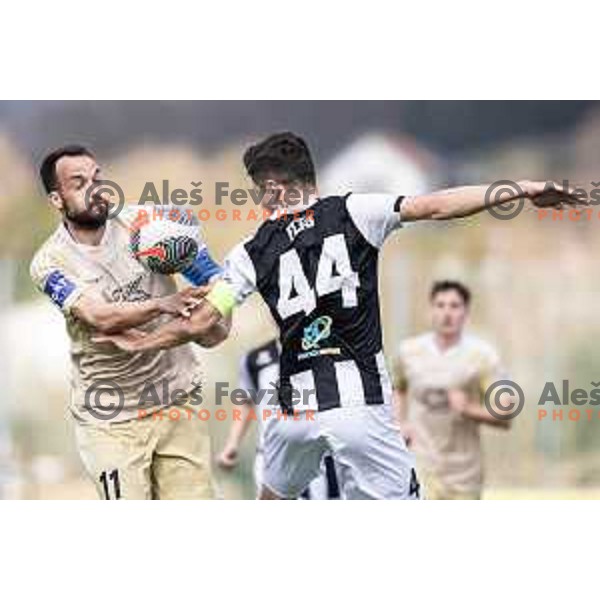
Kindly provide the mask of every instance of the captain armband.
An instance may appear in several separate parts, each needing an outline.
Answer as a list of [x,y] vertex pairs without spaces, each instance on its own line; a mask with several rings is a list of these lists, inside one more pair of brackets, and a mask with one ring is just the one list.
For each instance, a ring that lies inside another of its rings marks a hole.
[[220,312],[223,317],[228,317],[232,314],[233,310],[237,303],[235,293],[231,286],[222,280],[218,280],[215,284],[210,292],[207,294],[206,299],[209,302]]

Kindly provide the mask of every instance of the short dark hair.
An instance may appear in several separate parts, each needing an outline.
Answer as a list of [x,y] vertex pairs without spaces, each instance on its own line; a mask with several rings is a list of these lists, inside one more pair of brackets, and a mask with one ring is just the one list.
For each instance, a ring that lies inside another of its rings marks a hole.
[[57,162],[63,157],[86,156],[94,158],[92,151],[85,147],[80,145],[67,145],[56,149],[45,156],[41,164],[39,172],[42,183],[47,194],[55,191],[57,186],[56,167]]
[[451,280],[440,280],[433,283],[430,293],[430,301],[433,301],[437,294],[452,290],[456,291],[461,297],[466,307],[469,306],[471,301],[471,293],[470,289],[459,281]]
[[256,185],[262,186],[266,179],[272,178],[281,183],[298,183],[306,185],[316,185],[316,177],[314,163],[308,146],[302,138],[290,132],[284,132],[271,135],[262,141],[249,147],[245,152],[243,159],[246,170]]

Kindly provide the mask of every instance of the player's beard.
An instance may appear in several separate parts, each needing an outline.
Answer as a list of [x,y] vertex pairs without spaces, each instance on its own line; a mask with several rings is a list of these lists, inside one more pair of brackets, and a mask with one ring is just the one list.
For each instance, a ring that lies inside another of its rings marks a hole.
[[109,208],[106,202],[101,201],[99,202],[95,202],[88,208],[81,211],[73,210],[67,207],[65,210],[65,218],[70,222],[83,229],[94,230],[99,229],[105,225],[108,217],[108,212]]

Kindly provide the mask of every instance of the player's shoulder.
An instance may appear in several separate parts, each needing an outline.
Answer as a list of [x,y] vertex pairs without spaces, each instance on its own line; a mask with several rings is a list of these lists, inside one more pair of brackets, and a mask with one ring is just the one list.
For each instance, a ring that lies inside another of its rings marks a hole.
[[256,234],[256,230],[255,232],[248,235],[234,245],[228,252],[226,256],[225,260],[230,262],[242,259],[246,260],[248,256],[248,250],[249,246],[255,238]]
[[375,212],[383,206],[387,208],[392,207],[396,204],[401,197],[397,194],[384,193],[380,192],[352,192],[343,196],[344,203],[351,215],[355,214],[359,215],[365,213]]
[[489,341],[476,334],[470,333],[464,335],[463,343],[465,348],[469,353],[474,355],[483,360],[496,360],[499,356],[497,348]]
[[231,248],[226,255],[223,262],[224,267],[223,272],[223,276],[225,280],[236,278],[236,273],[242,273],[251,281],[255,284],[256,276],[256,271],[248,249],[248,245],[254,236],[250,235],[240,241]]
[[403,197],[397,194],[375,193],[352,193],[345,199],[345,204],[348,215],[356,227],[368,243],[375,248],[380,249],[388,235],[402,226],[400,218],[400,203]]
[[347,205],[366,206],[370,203],[388,201],[391,199],[395,200],[398,196],[398,195],[380,192],[350,192],[342,196],[342,197],[346,204]]
[[343,212],[350,216],[353,221],[360,215],[361,211],[367,210],[371,202],[379,196],[379,194],[363,193],[358,193],[350,191],[345,193],[323,196],[317,204],[315,208],[323,212],[329,212],[338,213]]
[[399,343],[398,354],[402,357],[408,357],[427,353],[430,350],[432,342],[432,333],[423,333],[403,340]]
[[254,232],[245,239],[240,245],[252,256],[259,256],[261,260],[268,260],[265,255],[265,251],[268,251],[268,255],[274,258],[278,257],[278,251],[286,250],[292,239],[289,232],[294,223],[303,219],[302,213],[305,213],[304,218],[312,222],[318,221],[323,224],[330,222],[338,222],[339,219],[348,214],[346,202],[351,193],[343,195],[332,195],[320,196],[318,201],[309,203],[305,208],[292,208],[276,210],[256,228]]
[[270,218],[263,221],[255,230],[232,249],[231,255],[245,260],[247,255],[254,263],[263,265],[266,269],[270,268],[271,263],[277,259],[280,253],[287,249],[290,241],[286,230],[288,223],[283,212],[283,216],[273,213]]
[[35,280],[42,276],[50,267],[59,267],[66,262],[66,258],[70,247],[68,235],[69,236],[62,223],[47,239],[38,249],[32,257],[29,267],[30,276]]
[[353,193],[351,191],[341,194],[332,194],[320,196],[319,201],[310,207],[321,210],[328,209],[333,210],[343,208],[348,206],[348,200],[352,197]]

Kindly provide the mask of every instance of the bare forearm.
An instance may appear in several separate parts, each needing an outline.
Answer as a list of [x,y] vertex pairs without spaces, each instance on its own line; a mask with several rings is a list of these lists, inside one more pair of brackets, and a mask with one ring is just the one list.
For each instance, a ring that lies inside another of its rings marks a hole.
[[212,332],[214,336],[214,330],[222,320],[221,314],[208,302],[204,301],[200,307],[194,311],[189,319],[178,317],[159,327],[134,343],[132,351],[146,351],[171,348],[192,341],[201,340]]
[[160,299],[152,299],[141,302],[126,302],[110,303],[90,298],[83,298],[73,308],[74,315],[103,333],[113,333],[146,324],[161,315]]
[[249,429],[251,422],[249,414],[252,409],[249,403],[245,403],[240,407],[241,413],[241,417],[238,419],[234,419],[230,428],[227,440],[227,445],[230,447],[239,448]]
[[463,416],[481,424],[485,424],[503,429],[509,429],[511,421],[499,419],[490,414],[485,407],[477,404],[471,404],[464,410]]
[[470,216],[484,210],[488,207],[507,203],[521,198],[530,196],[530,184],[526,181],[522,181],[513,189],[497,197],[489,193],[491,185],[467,186],[447,189],[429,194],[406,198],[402,203],[401,212],[402,220],[407,221],[424,220],[428,219],[435,220],[445,220]]
[[195,337],[194,342],[206,348],[211,348],[221,343],[228,337],[231,327],[231,318],[223,318],[213,326],[205,333]]

